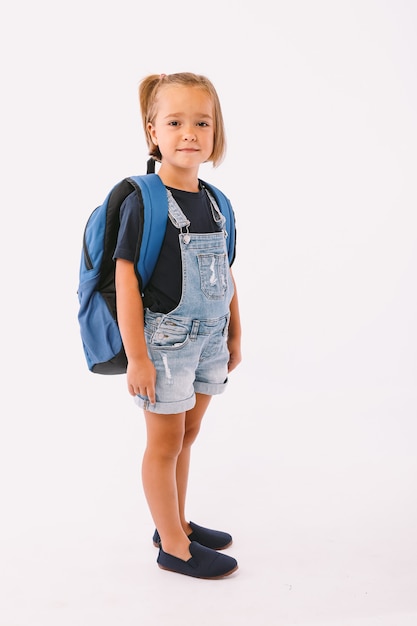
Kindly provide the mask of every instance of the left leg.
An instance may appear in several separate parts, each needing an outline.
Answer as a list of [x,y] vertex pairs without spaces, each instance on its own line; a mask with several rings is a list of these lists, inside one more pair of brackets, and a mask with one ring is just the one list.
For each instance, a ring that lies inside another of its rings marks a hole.
[[186,412],[185,423],[185,430],[182,449],[177,461],[176,474],[179,513],[182,527],[188,536],[192,531],[185,516],[185,506],[189,473],[191,450],[192,445],[196,439],[200,429],[202,419],[211,400],[211,396],[197,393],[195,406],[190,410]]

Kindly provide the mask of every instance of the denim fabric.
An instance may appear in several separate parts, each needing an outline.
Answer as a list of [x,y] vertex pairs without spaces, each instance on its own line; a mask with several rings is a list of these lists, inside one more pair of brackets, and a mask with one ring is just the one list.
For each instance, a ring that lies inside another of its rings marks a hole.
[[[179,230],[179,243],[181,252],[183,273],[181,301],[174,310],[165,315],[145,310],[145,335],[149,355],[157,370],[156,393],[156,404],[150,404],[148,399],[138,395],[135,399],[139,407],[156,413],[173,414],[189,410],[195,405],[195,392],[210,395],[222,393],[227,385],[227,367],[229,356],[227,345],[227,336],[230,313],[230,302],[233,295],[233,288],[227,254],[224,230],[212,233],[188,233],[189,223],[168,190],[169,218]],[[224,219],[211,196],[214,217],[223,227]]]

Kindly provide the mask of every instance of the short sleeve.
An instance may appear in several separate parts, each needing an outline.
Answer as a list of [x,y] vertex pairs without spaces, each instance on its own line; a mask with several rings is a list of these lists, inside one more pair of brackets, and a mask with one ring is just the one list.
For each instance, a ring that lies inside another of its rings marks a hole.
[[120,223],[117,241],[113,259],[121,258],[129,261],[134,262],[141,224],[141,211],[140,202],[137,194],[134,190],[124,201],[121,206],[120,213]]

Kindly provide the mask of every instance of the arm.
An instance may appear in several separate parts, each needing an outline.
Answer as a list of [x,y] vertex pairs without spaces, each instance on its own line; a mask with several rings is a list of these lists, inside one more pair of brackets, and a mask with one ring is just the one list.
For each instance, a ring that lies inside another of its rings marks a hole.
[[122,259],[116,259],[115,283],[116,287],[116,300],[118,323],[128,361],[127,374],[127,381],[129,393],[133,395],[139,394],[148,397],[151,403],[156,403],[155,392],[156,372],[153,364],[148,356],[144,332],[144,312],[142,298],[138,286],[138,282],[132,262]]
[[241,328],[237,289],[233,275],[231,274],[234,286],[234,294],[230,306],[230,318],[228,340],[228,347],[230,355],[228,367],[228,371],[230,372],[235,369],[242,359],[241,350]]

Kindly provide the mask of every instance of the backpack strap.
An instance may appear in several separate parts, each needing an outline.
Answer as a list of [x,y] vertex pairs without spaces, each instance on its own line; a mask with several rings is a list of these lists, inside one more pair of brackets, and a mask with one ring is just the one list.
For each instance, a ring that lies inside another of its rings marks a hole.
[[[132,176],[127,179],[135,188],[139,188],[143,200],[144,214],[142,231],[139,236],[140,245],[138,246],[135,264],[141,290],[146,286],[152,274],[159,256],[165,234],[168,214],[168,204],[167,191],[165,186],[157,174],[149,173],[145,175]],[[228,235],[227,241],[229,264],[234,259],[236,231],[235,226],[235,217],[230,201],[220,189],[208,183],[201,181],[215,197],[221,212],[225,218],[225,228]]]
[[212,193],[218,204],[220,210],[226,221],[225,224],[225,228],[228,235],[226,240],[228,252],[229,264],[233,261],[235,250],[235,245],[236,233],[234,212],[230,201],[222,191],[213,185],[201,180],[200,182]]
[[134,176],[127,178],[135,188],[139,187],[143,202],[144,214],[142,222],[142,231],[139,235],[139,240],[140,244],[137,250],[135,264],[140,284],[141,291],[146,286],[152,274],[159,256],[165,234],[168,214],[168,206],[167,191],[158,174],[145,174],[147,175]]

